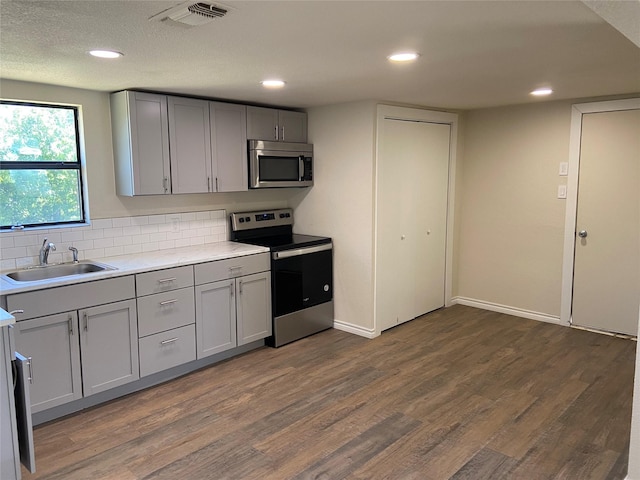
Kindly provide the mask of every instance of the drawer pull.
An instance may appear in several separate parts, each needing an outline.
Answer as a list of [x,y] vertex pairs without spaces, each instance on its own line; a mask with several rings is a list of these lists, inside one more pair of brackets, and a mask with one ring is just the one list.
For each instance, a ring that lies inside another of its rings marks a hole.
[[164,306],[172,304],[177,302],[179,300],[177,299],[170,299],[172,300],[168,300],[160,302],[159,303],[160,306]]
[[157,280],[157,282],[162,284],[163,283],[167,283],[171,282],[176,281],[176,277],[168,277],[170,278],[166,278]]
[[160,344],[161,345],[165,345],[173,343],[177,341],[178,339],[178,337],[174,337],[176,338],[173,338],[161,341]]
[[243,268],[242,266],[231,266],[230,268],[229,266],[229,271],[239,270]]

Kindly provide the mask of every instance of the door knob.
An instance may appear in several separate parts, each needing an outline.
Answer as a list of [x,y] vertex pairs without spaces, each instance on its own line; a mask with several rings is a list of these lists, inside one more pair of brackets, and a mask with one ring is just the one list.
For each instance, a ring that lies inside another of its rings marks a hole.
[[580,232],[579,230],[578,236],[581,238],[585,238],[589,235],[588,234],[586,230],[581,230]]

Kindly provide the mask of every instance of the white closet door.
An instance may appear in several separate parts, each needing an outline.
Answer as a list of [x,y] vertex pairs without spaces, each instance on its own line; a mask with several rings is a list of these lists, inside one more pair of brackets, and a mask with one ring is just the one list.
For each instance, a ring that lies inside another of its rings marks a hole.
[[640,110],[626,110],[583,114],[580,159],[580,165],[574,265],[572,319],[574,324],[595,329],[637,336],[638,330],[638,312],[640,301],[640,274],[638,267],[640,256],[638,246],[640,242]]
[[377,175],[376,313],[376,317],[382,331],[438,308],[444,306],[447,203],[449,160],[450,125],[389,119],[384,119],[381,133]]

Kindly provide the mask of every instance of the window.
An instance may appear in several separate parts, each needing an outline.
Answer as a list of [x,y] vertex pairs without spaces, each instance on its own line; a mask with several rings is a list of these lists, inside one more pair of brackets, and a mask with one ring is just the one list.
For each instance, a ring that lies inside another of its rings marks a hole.
[[84,223],[85,217],[83,195],[78,122],[78,108],[70,106],[35,104],[0,100],[0,229],[7,229],[17,226],[29,227]]

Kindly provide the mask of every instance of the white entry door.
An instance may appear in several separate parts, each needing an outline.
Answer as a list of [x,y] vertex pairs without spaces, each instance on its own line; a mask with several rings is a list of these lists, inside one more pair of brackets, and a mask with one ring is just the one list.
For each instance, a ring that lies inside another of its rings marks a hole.
[[637,335],[640,295],[640,110],[625,110],[584,114],[582,118],[582,134],[580,148],[579,178],[573,284],[572,324],[612,332]]
[[445,300],[445,273],[448,185],[451,125],[445,124],[388,119],[383,120],[380,131],[377,173],[376,240],[376,317],[380,330],[384,330],[444,306]]

